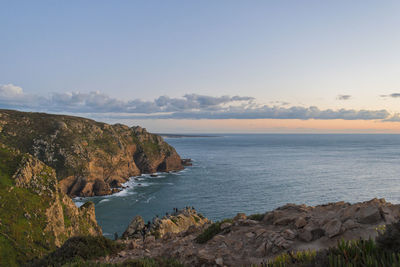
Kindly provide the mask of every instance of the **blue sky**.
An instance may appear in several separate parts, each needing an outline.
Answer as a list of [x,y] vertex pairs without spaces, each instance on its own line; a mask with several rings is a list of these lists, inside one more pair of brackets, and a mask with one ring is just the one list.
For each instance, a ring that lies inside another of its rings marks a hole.
[[[158,119],[193,119],[194,122],[179,121],[183,131],[211,132],[215,130],[203,125],[197,127],[195,121],[199,119],[277,119],[324,120],[328,119],[353,120],[379,120],[389,128],[396,127],[384,121],[398,121],[400,98],[394,97],[400,90],[400,2],[396,1],[40,1],[0,1],[0,108],[7,108],[77,114],[114,122],[122,118],[129,124],[141,123],[156,131],[164,131]],[[218,101],[223,96],[250,97],[244,101]],[[160,108],[160,96],[169,98],[169,102]],[[266,124],[256,131],[271,131]],[[281,115],[299,111],[300,113],[284,117]],[[185,95],[196,95],[190,101]],[[373,115],[365,119],[366,112]],[[151,113],[154,117],[144,119]]]

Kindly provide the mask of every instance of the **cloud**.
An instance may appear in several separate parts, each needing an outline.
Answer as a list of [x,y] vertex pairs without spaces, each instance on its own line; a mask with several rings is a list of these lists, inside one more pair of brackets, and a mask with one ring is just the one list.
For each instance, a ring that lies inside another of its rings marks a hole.
[[396,98],[400,97],[400,93],[391,93],[393,94],[385,95],[381,95],[381,97],[389,97]]
[[4,85],[0,85],[0,96],[3,97],[12,97],[19,96],[23,94],[23,91],[21,87],[16,86],[12,84],[6,84]]
[[396,113],[394,114],[383,120],[383,121],[388,122],[400,122],[400,113]]
[[270,104],[280,106],[286,106],[291,104],[289,102],[281,101],[269,101]]
[[170,114],[152,115],[151,118],[166,119],[294,119],[307,120],[311,119],[326,120],[338,119],[349,120],[382,120],[387,118],[391,114],[385,110],[350,110],[346,109],[334,110],[329,109],[325,110],[321,110],[316,107],[302,107],[296,106],[288,108],[263,106],[262,107],[245,109],[241,108],[230,108],[226,110],[212,111],[199,111],[177,112]]
[[314,106],[307,107],[299,106],[289,106],[289,103],[279,101],[269,105],[258,104],[253,97],[245,96],[220,96],[216,97],[196,94],[187,94],[180,98],[161,96],[151,101],[136,99],[126,101],[113,98],[105,94],[98,92],[83,93],[79,92],[63,93],[55,93],[46,97],[24,93],[21,87],[10,84],[0,86],[0,108],[20,109],[24,110],[79,114],[88,114],[92,117],[99,117],[103,116],[116,118],[167,119],[298,119],[305,120],[314,119],[329,120],[333,119],[354,120],[389,120],[392,116],[387,110],[364,110],[342,109],[337,110],[327,109],[320,109]]
[[338,95],[337,98],[339,100],[348,100],[353,96],[349,95]]

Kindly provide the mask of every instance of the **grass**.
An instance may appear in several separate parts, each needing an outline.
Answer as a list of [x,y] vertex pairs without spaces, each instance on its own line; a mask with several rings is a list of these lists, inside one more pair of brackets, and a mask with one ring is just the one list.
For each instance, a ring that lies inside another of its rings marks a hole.
[[222,232],[221,225],[226,222],[230,223],[234,223],[232,219],[224,219],[224,220],[216,222],[212,224],[206,229],[198,236],[196,237],[195,241],[198,243],[203,244],[205,243],[221,232]]
[[[23,157],[23,155],[15,150],[2,146],[0,148],[0,194],[1,198],[0,203],[0,266],[17,266],[30,259],[38,255],[42,255],[54,248],[54,237],[45,234],[43,231],[46,225],[45,210],[49,205],[50,199],[46,194],[40,196],[28,189],[16,187],[11,177],[16,170]],[[49,182],[48,171],[45,167],[40,173],[38,179]]]

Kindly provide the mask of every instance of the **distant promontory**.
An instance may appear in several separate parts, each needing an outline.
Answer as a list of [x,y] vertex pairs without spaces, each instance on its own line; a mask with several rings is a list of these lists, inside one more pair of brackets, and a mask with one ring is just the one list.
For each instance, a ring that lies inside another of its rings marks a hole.
[[55,115],[43,113],[22,112],[11,110],[0,110],[0,143],[16,148],[22,152],[30,154],[55,169],[62,191],[72,197],[77,196],[87,196],[106,195],[118,191],[122,183],[127,181],[129,177],[147,173],[175,171],[183,169],[183,165],[180,157],[172,146],[166,143],[161,136],[149,133],[145,129],[138,126],[130,127],[120,124],[111,125],[84,118],[64,115]]

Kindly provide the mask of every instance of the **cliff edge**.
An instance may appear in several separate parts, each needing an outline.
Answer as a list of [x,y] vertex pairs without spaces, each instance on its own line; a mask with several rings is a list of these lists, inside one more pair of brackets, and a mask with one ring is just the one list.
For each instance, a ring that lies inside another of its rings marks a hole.
[[0,110],[0,142],[7,145],[18,149],[22,152],[31,154],[49,166],[55,169],[62,191],[70,196],[85,196],[106,195],[115,192],[122,183],[127,181],[129,177],[147,173],[175,171],[183,169],[182,161],[175,149],[166,143],[160,136],[149,133],[141,127],[130,127],[120,124],[111,125],[83,118],[71,116],[40,113],[22,112],[10,110]]

